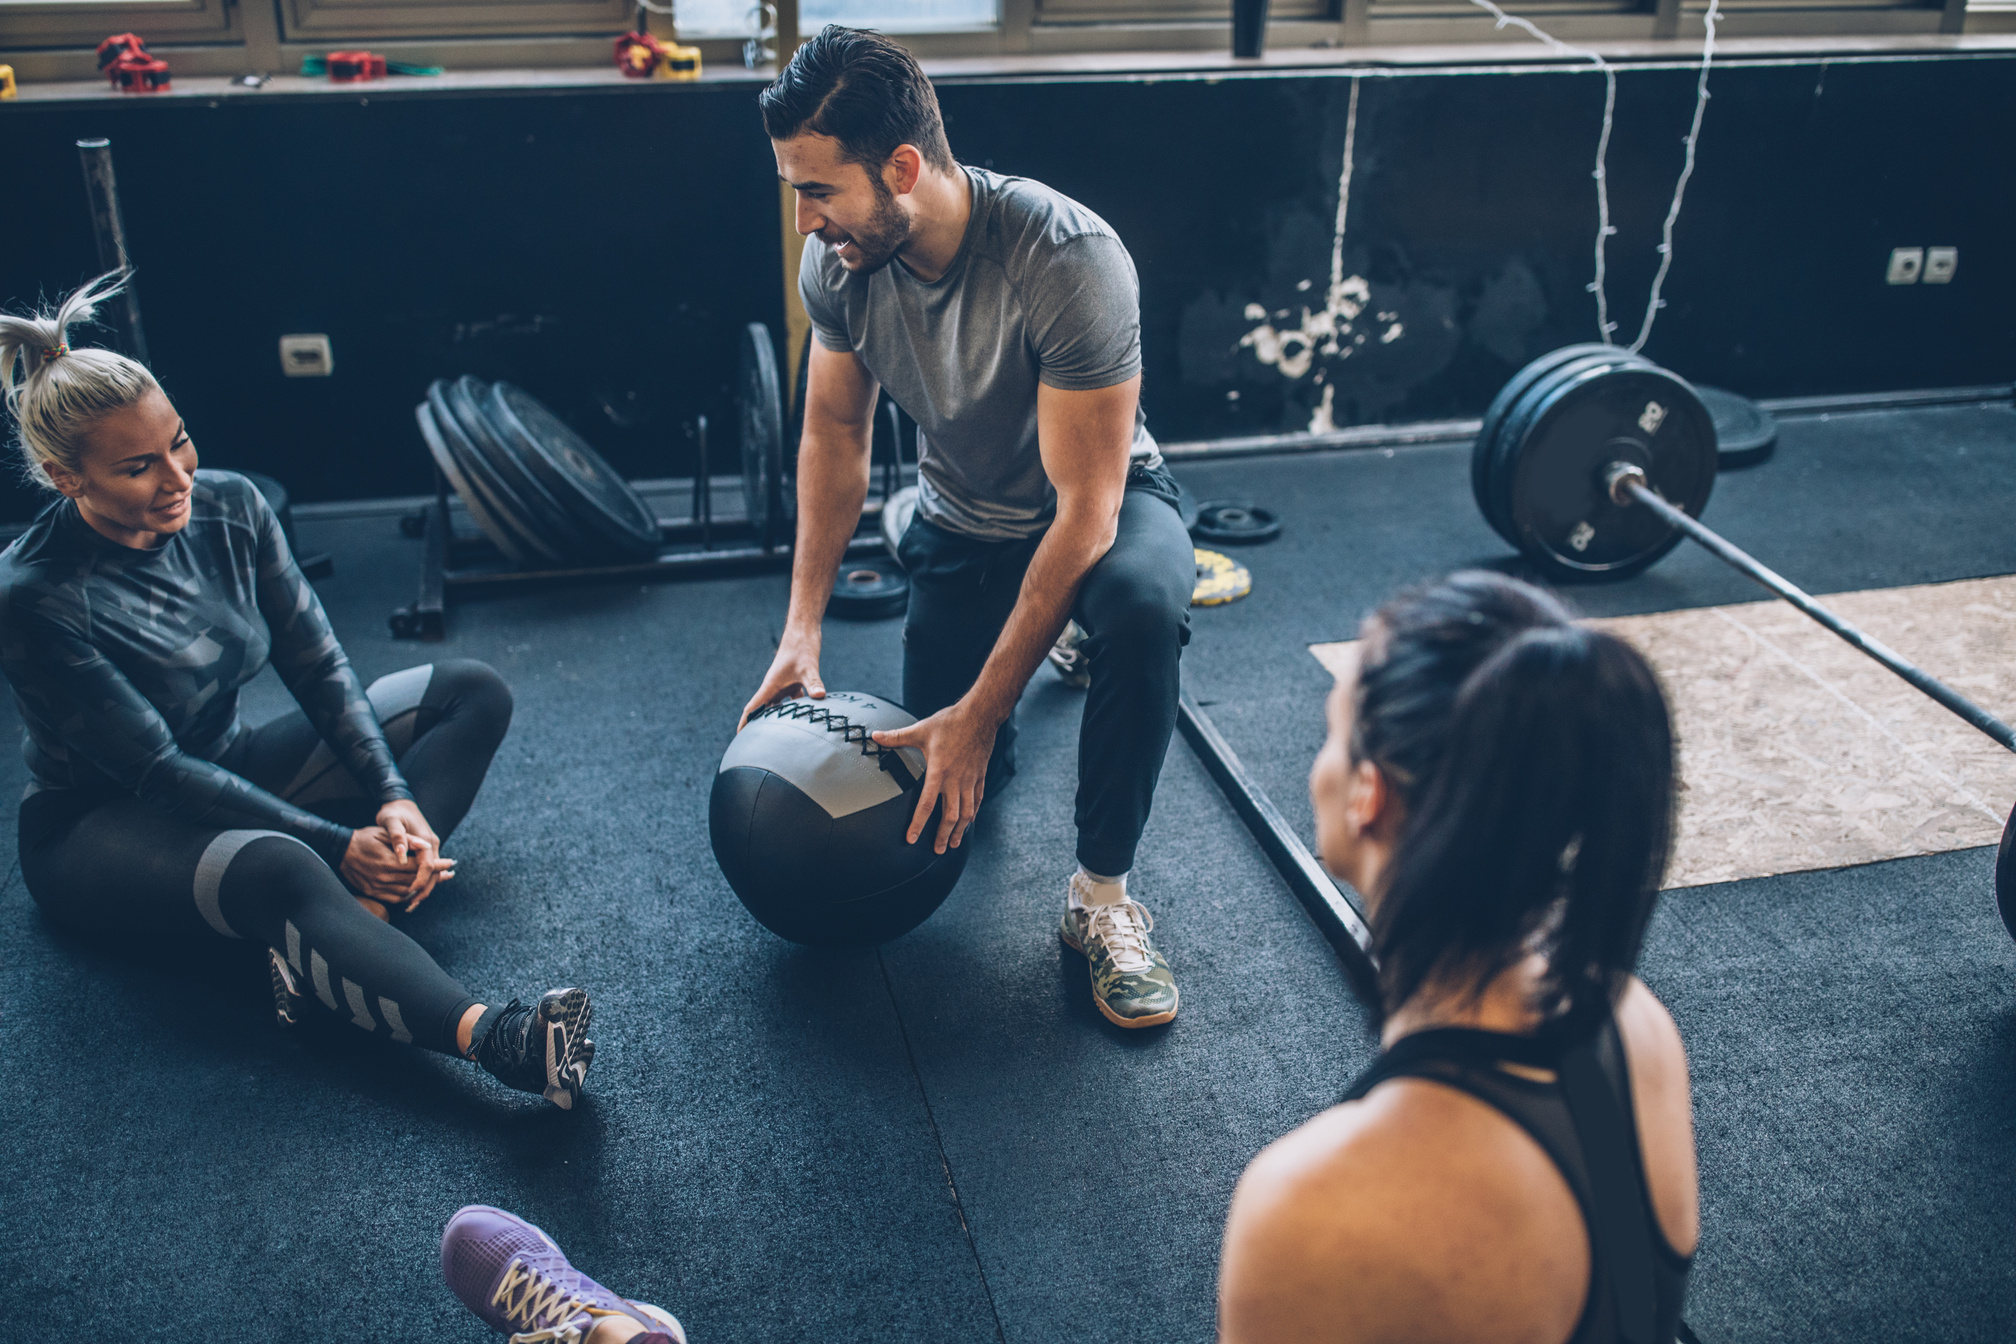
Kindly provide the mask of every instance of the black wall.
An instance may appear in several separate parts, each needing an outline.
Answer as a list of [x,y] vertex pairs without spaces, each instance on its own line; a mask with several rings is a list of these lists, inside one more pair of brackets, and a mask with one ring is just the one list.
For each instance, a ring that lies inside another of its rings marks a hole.
[[[265,469],[306,500],[413,494],[431,488],[432,475],[411,411],[433,377],[464,373],[513,380],[544,399],[633,477],[679,474],[690,466],[681,423],[698,411],[710,415],[716,443],[732,443],[737,330],[751,320],[782,330],[782,290],[775,166],[753,107],[755,84],[629,87],[550,94],[144,102],[112,106],[0,104],[10,183],[29,186],[32,200],[9,202],[0,254],[0,298],[17,303],[66,290],[98,269],[75,139],[110,136],[154,364],[209,465]],[[286,378],[279,367],[279,335],[326,331],[336,355],[332,378]],[[22,517],[35,497],[10,481],[0,511]]]
[[[1367,279],[1371,298],[1353,333],[1369,339],[1291,381],[1240,347],[1251,302],[1300,326],[1302,306],[1324,307],[1351,82],[1345,75],[940,87],[955,151],[968,161],[1044,180],[1100,211],[1129,244],[1141,276],[1149,424],[1165,441],[1306,429],[1325,381],[1334,381],[1337,425],[1475,416],[1518,365],[1559,345],[1598,339],[1591,283],[1597,208],[1591,172],[1603,101],[1603,77],[1585,68],[1377,74],[1362,77],[1343,272]],[[2016,380],[2016,172],[2016,59],[1932,58],[1718,65],[1658,318],[1646,354],[1691,378],[1761,397],[1962,385]],[[1671,67],[1621,71],[1609,162],[1613,220],[1607,288],[1622,342],[1637,334],[1695,100],[1695,69]],[[1884,276],[1892,246],[1958,245],[1956,283],[1891,287]],[[1385,345],[1380,312],[1395,313],[1403,333]]]
[[[731,441],[736,329],[754,319],[782,330],[777,195],[750,83],[538,93],[0,106],[11,183],[26,190],[1,213],[0,299],[53,295],[96,270],[74,140],[99,133],[113,139],[156,364],[211,464],[269,469],[307,500],[415,493],[430,480],[410,409],[431,377],[462,372],[514,379],[550,403],[633,476],[690,470],[678,423],[701,409]],[[1547,348],[1594,338],[1592,162],[1603,80],[1582,68],[1381,72],[1362,75],[1344,268],[1370,288],[1349,357],[1320,357],[1292,380],[1239,346],[1256,303],[1281,327],[1324,303],[1351,77],[1328,74],[945,82],[940,89],[955,150],[964,160],[1045,180],[1103,213],[1130,245],[1141,271],[1150,425],[1166,440],[1304,429],[1329,383],[1337,425],[1475,415],[1514,368]],[[1719,65],[1650,356],[1694,379],[1765,396],[1987,383],[2015,379],[2016,58],[1943,56]],[[1608,290],[1622,340],[1637,332],[1693,101],[1694,70],[1660,66],[1621,72],[1610,180],[1615,224]],[[1959,246],[1957,283],[1890,287],[1883,268],[1893,245]],[[277,336],[307,330],[333,336],[336,376],[288,380],[278,371]],[[21,517],[32,497],[11,486],[0,512]]]

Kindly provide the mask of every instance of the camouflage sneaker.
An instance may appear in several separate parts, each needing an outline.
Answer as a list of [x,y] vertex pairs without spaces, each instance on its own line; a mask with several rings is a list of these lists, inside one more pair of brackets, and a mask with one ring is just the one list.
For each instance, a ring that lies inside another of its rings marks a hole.
[[1069,621],[1046,657],[1064,683],[1078,689],[1087,689],[1090,685],[1089,658],[1080,646],[1087,637],[1086,631],[1074,621]]
[[292,969],[277,950],[268,948],[269,979],[273,995],[276,1021],[281,1028],[291,1028],[299,1023],[304,1013],[304,997]]
[[1094,1002],[1107,1019],[1124,1029],[1162,1025],[1176,1017],[1179,995],[1169,966],[1148,940],[1154,917],[1138,902],[1130,901],[1092,906],[1067,906],[1059,929],[1063,943],[1087,957]]

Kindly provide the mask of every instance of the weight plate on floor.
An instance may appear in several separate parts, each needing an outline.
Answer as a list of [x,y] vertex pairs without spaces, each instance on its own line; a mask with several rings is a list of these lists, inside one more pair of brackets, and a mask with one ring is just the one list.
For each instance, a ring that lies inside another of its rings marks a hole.
[[846,619],[867,620],[900,615],[907,610],[909,590],[907,576],[900,565],[887,557],[872,557],[863,561],[843,559],[840,571],[836,578],[828,610],[833,614]]
[[[1495,421],[1481,466],[1484,484],[1483,505],[1487,520],[1507,541],[1518,544],[1512,523],[1502,508],[1510,490],[1503,474],[1510,450],[1530,428],[1534,415],[1553,389],[1591,369],[1637,365],[1651,367],[1650,362],[1612,345],[1584,345],[1565,348],[1538,359],[1512,381],[1518,392]],[[1473,450],[1473,493],[1479,463]]]
[[654,509],[575,431],[538,400],[510,383],[494,383],[483,407],[487,417],[546,488],[581,523],[630,559],[649,560],[657,554],[661,539]]
[[1592,343],[1562,347],[1539,356],[1520,369],[1499,391],[1485,412],[1473,450],[1471,468],[1473,494],[1481,511],[1491,520],[1491,505],[1488,470],[1497,435],[1513,405],[1538,378],[1571,360],[1618,349],[1614,346]]
[[1211,606],[1227,604],[1249,594],[1252,587],[1251,574],[1247,569],[1222,553],[1194,548],[1196,575],[1191,606]]
[[1215,501],[1199,505],[1197,520],[1190,530],[1194,539],[1219,544],[1256,544],[1273,540],[1280,535],[1281,524],[1272,511],[1255,504],[1243,501]]
[[493,517],[488,506],[470,484],[450,452],[442,430],[437,425],[432,407],[424,401],[415,407],[416,419],[430,455],[479,528],[506,558],[519,565],[523,564],[527,554],[516,537]]
[[1652,487],[1683,511],[1698,518],[1712,490],[1717,462],[1712,420],[1691,387],[1675,375],[1641,360],[1615,364],[1598,359],[1575,363],[1537,384],[1520,402],[1533,405],[1509,418],[1491,483],[1521,551],[1552,577],[1625,576],[1652,564],[1683,537],[1647,509],[1617,505],[1608,494],[1603,472],[1610,462],[1625,461],[1643,468]]
[[562,564],[594,563],[612,558],[613,549],[575,522],[570,514],[549,494],[483,411],[489,386],[470,375],[443,386],[446,407],[462,431],[465,443],[473,449],[473,458],[464,464],[466,473],[488,485],[493,507],[508,503],[507,512],[538,541],[538,549]]
[[880,529],[884,544],[891,558],[899,560],[898,547],[916,512],[918,490],[917,486],[907,486],[898,490],[884,504],[880,517]]
[[742,331],[739,381],[740,451],[746,514],[758,544],[766,549],[786,538],[789,505],[783,491],[783,430],[781,396],[773,343],[767,325],[749,322]]
[[1770,456],[1779,437],[1775,419],[1756,402],[1724,389],[1698,386],[1695,390],[1710,414],[1714,424],[1718,447],[1719,471],[1759,464]]
[[555,542],[543,534],[536,522],[524,516],[521,506],[496,476],[448,402],[454,386],[446,380],[438,380],[428,388],[427,403],[433,423],[466,485],[472,488],[464,500],[478,499],[501,531],[513,539],[523,562],[559,563],[563,558]]

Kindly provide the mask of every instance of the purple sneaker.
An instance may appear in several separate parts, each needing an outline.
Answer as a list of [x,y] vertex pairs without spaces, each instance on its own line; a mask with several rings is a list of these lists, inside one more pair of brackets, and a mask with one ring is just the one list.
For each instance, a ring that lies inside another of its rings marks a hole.
[[615,1317],[638,1321],[647,1333],[633,1338],[633,1344],[644,1344],[647,1337],[686,1344],[683,1329],[675,1318],[658,1307],[621,1298],[572,1267],[559,1247],[539,1228],[505,1210],[473,1204],[458,1211],[444,1229],[441,1248],[443,1276],[460,1301],[492,1328],[510,1335],[513,1344],[579,1344],[605,1319]]

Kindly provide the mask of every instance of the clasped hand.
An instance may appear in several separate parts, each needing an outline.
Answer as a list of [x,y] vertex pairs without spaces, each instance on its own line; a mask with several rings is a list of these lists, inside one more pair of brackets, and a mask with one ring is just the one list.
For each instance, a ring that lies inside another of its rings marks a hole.
[[400,800],[384,805],[377,814],[376,824],[354,830],[340,866],[341,875],[362,897],[412,911],[442,882],[454,878],[455,860],[440,857],[440,842],[414,802]]
[[876,744],[892,748],[909,747],[921,750],[926,762],[926,777],[906,838],[915,844],[928,825],[934,808],[942,801],[944,805],[933,845],[937,854],[959,845],[975,818],[985,792],[985,777],[998,727],[959,702],[905,728],[871,733]]

